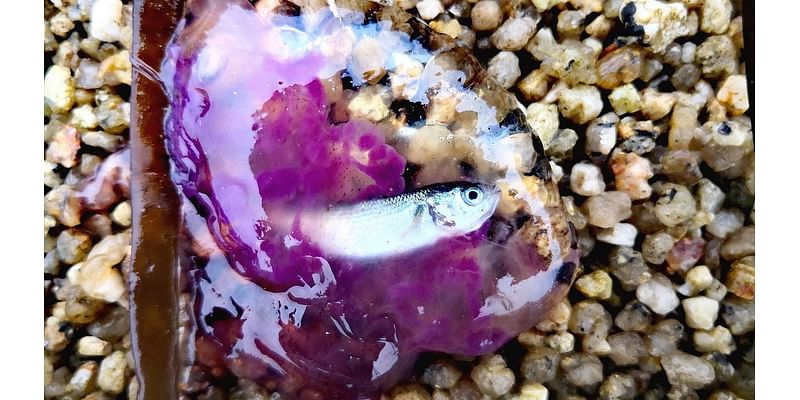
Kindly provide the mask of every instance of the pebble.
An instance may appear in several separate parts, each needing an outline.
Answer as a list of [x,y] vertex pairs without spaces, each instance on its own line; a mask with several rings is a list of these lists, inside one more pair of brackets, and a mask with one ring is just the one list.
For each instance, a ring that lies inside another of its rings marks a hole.
[[521,74],[519,64],[519,60],[513,52],[507,51],[501,51],[490,60],[488,64],[487,73],[492,78],[501,86],[506,89],[511,88],[519,78]]
[[629,331],[630,332],[621,332],[608,336],[607,340],[610,346],[609,358],[618,366],[625,366],[637,364],[641,358],[647,356],[647,352],[644,345],[644,342],[638,333]]
[[649,329],[652,322],[652,313],[644,304],[635,300],[627,304],[626,304],[624,308],[618,312],[614,320],[615,325],[624,331],[631,331],[643,333]]
[[743,226],[745,217],[743,213],[738,208],[727,208],[716,213],[713,221],[706,225],[706,231],[721,239],[725,239]]
[[570,383],[589,391],[594,387],[602,382],[603,378],[603,366],[600,360],[596,355],[575,353],[564,356],[560,363],[561,367],[564,371],[566,380]]
[[720,78],[724,78],[736,72],[738,68],[737,50],[731,38],[726,35],[716,35],[708,37],[697,49],[695,62],[700,65],[703,76],[711,79]]
[[567,324],[571,317],[572,310],[569,301],[563,300],[553,306],[547,314],[547,318],[541,321],[535,326],[537,330],[544,332],[563,331],[567,329]]
[[60,260],[68,264],[74,264],[83,260],[86,256],[92,246],[91,237],[83,230],[73,228],[62,231],[57,238],[56,247]]
[[632,399],[636,396],[637,390],[636,382],[631,375],[622,373],[613,373],[604,380],[599,389],[599,396],[600,400],[623,400]]
[[654,53],[662,53],[670,43],[679,37],[690,34],[687,24],[687,18],[688,14],[686,6],[682,3],[668,3],[657,0],[635,0],[623,3],[619,11],[619,18],[626,29],[640,35],[643,43],[647,44]]
[[656,357],[661,357],[673,353],[677,348],[678,342],[682,339],[684,332],[684,327],[679,321],[672,319],[668,319],[660,322],[652,327],[649,334],[645,336],[645,345],[649,354]]
[[641,110],[643,115],[650,120],[658,120],[668,115],[672,110],[677,100],[677,99],[674,93],[663,93],[654,88],[647,88],[642,91],[642,105]]
[[103,359],[100,365],[99,372],[97,379],[97,383],[100,388],[105,391],[115,395],[121,393],[125,387],[125,381],[127,369],[127,360],[124,352],[120,351],[115,351]]
[[575,286],[581,293],[590,298],[594,298],[604,300],[610,298],[612,293],[612,285],[613,285],[611,277],[604,270],[598,270],[582,276],[575,281]]
[[587,25],[585,29],[587,33],[593,37],[597,38],[601,40],[606,38],[610,31],[612,27],[612,21],[602,15],[599,15]]
[[733,7],[730,0],[704,0],[701,11],[700,29],[704,32],[711,34],[722,34],[727,32],[730,23]]
[[667,271],[672,274],[677,273],[683,275],[703,257],[705,241],[702,237],[689,237],[687,236],[676,242],[668,253],[666,258],[667,266]]
[[591,156],[600,155],[605,155],[609,154],[616,144],[617,136],[617,126],[619,119],[617,115],[612,112],[610,112],[594,120],[586,130],[586,139],[585,150],[587,154]]
[[533,349],[528,351],[521,361],[520,371],[523,378],[529,382],[535,382],[546,383],[556,378],[557,372],[561,357],[560,353],[553,348],[541,346],[538,346]]
[[701,210],[713,213],[717,213],[723,206],[725,199],[725,193],[716,185],[710,180],[706,178],[702,178],[698,183],[696,187],[696,194],[698,201],[700,211]]
[[725,285],[717,279],[713,279],[711,284],[703,292],[705,296],[718,301],[722,301],[727,294],[727,289]]
[[121,40],[123,24],[123,5],[121,0],[95,0],[91,9],[91,28],[89,31],[90,36],[105,42],[116,42]]
[[701,76],[700,70],[694,63],[687,63],[680,66],[670,77],[670,81],[677,90],[684,91],[689,91],[697,84]]
[[727,77],[719,89],[716,95],[716,99],[724,106],[732,116],[739,116],[746,112],[749,108],[749,101],[747,87],[746,76],[741,74],[734,74]]
[[578,124],[583,124],[597,117],[603,109],[603,102],[599,90],[593,86],[580,84],[560,91],[558,95],[558,108],[562,116]]
[[98,125],[98,120],[94,112],[93,107],[89,104],[85,104],[80,106],[76,107],[71,110],[69,124],[79,129],[95,129]]
[[599,167],[587,162],[582,162],[574,165],[570,173],[570,188],[575,193],[584,196],[594,196],[602,194],[605,190],[605,184],[603,179],[602,172]]
[[716,300],[703,296],[698,296],[684,299],[681,303],[686,316],[686,322],[689,327],[696,329],[701,329],[708,330],[712,328],[718,316],[719,308],[719,304]]
[[549,394],[548,389],[540,383],[524,383],[520,388],[520,393],[512,398],[514,400],[548,400]]
[[649,269],[645,263],[641,253],[629,247],[620,246],[616,246],[609,252],[609,264],[610,270],[614,276],[618,279],[623,290],[627,291],[631,291],[635,289],[641,284],[648,281],[651,277]]
[[111,56],[104,58],[98,69],[98,75],[102,77],[104,85],[115,86],[120,84],[131,85],[132,69],[132,65],[130,59],[130,52],[127,50],[123,50],[118,52]]
[[574,336],[568,332],[559,332],[554,334],[546,336],[544,339],[544,344],[549,347],[554,349],[560,353],[568,353],[573,351],[575,342]]
[[97,356],[105,356],[111,353],[112,345],[108,342],[93,336],[82,336],[77,343],[77,353],[82,356],[92,357]]
[[722,326],[717,326],[712,329],[707,331],[702,330],[698,330],[693,333],[693,340],[695,348],[697,351],[705,353],[716,352],[727,355],[736,350],[736,344],[730,331],[726,328]]
[[93,361],[87,361],[80,365],[80,367],[75,371],[66,387],[66,392],[74,396],[81,397],[95,388],[95,381],[97,374],[97,363]]
[[[514,16],[503,22],[491,36],[491,42],[498,50],[515,51],[521,50],[528,42],[533,35],[539,21],[529,16]],[[426,1],[439,1],[437,0],[423,0]]]
[[562,40],[567,38],[578,39],[583,31],[584,27],[584,20],[587,14],[579,10],[564,10],[558,14],[557,23],[557,32]]
[[612,322],[611,317],[608,311],[604,309],[602,305],[593,300],[584,300],[575,305],[568,326],[571,333],[583,335],[582,343],[582,347],[585,352],[594,354],[603,355],[607,354],[610,350],[610,346],[606,340],[608,333],[612,326]]
[[618,222],[610,228],[602,229],[596,232],[596,240],[614,245],[632,247],[635,243],[638,231],[635,226],[631,224]]
[[608,98],[615,113],[619,115],[634,113],[642,109],[642,99],[634,85],[629,83],[624,85],[614,88]]
[[729,261],[733,261],[741,258],[755,254],[755,226],[750,225],[740,228],[728,237],[728,238],[722,245],[720,249],[720,254],[722,258]]
[[472,28],[478,31],[491,31],[498,27],[502,21],[503,15],[501,8],[497,1],[493,0],[480,0],[472,8],[470,16],[471,15]]
[[69,344],[69,340],[66,336],[64,331],[62,331],[62,321],[58,318],[54,316],[50,316],[45,321],[45,328],[44,332],[45,348],[46,349],[52,352],[60,352]]
[[[559,79],[566,85],[576,85],[580,83],[589,84],[594,84],[597,80],[595,67],[598,54],[593,47],[576,39],[566,39],[559,43],[554,38],[552,32],[549,28],[541,28],[525,48],[537,59],[542,61],[540,68],[549,75]],[[593,43],[591,40],[586,43]]]
[[111,220],[115,223],[123,227],[129,227],[131,224],[131,206],[129,201],[125,201],[118,204],[113,210],[110,215]]
[[542,69],[535,69],[518,82],[517,86],[520,92],[525,99],[532,102],[539,101],[547,94],[552,78]]
[[734,262],[725,280],[725,285],[729,292],[743,299],[750,300],[754,299],[755,295],[755,262],[754,257],[745,257],[735,262]]
[[72,76],[69,68],[59,65],[53,65],[47,71],[44,78],[44,94],[45,104],[53,113],[67,113],[73,105],[75,92],[75,81]]
[[629,196],[623,192],[615,191],[608,191],[591,197],[585,201],[584,208],[588,217],[589,224],[601,228],[610,228],[619,222],[628,218],[631,216],[631,201]]
[[671,235],[664,231],[660,231],[655,233],[646,235],[642,243],[642,253],[645,260],[652,264],[659,265],[665,262],[667,255],[675,243],[675,239]]
[[552,140],[558,130],[559,122],[559,116],[557,106],[553,104],[533,103],[528,106],[526,112],[527,120],[531,127],[540,139],[545,150],[549,149]]
[[109,311],[87,326],[87,332],[91,335],[109,342],[116,342],[129,332],[129,315],[127,310],[122,307],[112,307]]
[[642,303],[648,306],[655,313],[661,315],[665,315],[676,309],[680,302],[673,288],[671,281],[665,276],[659,273],[655,273],[649,281],[639,286],[636,291],[636,298]]
[[458,381],[462,375],[461,371],[449,362],[437,362],[429,365],[425,370],[422,376],[421,381],[429,386],[440,389],[447,389],[453,387]]
[[126,231],[121,233],[103,238],[89,253],[78,274],[77,283],[91,297],[110,303],[120,300],[126,289],[120,272],[113,267],[123,260],[130,250],[130,232]]
[[573,149],[577,143],[579,138],[577,133],[572,129],[569,128],[565,129],[558,129],[551,140],[549,146],[546,150],[546,154],[551,158],[551,161],[564,161],[572,158],[573,153]]
[[661,223],[669,227],[679,224],[691,218],[696,212],[696,208],[695,201],[687,187],[682,185],[670,183],[666,183],[660,187],[659,193],[660,197],[656,203],[655,210],[656,216]]
[[604,89],[610,90],[624,84],[631,83],[640,76],[643,62],[643,57],[641,51],[631,46],[626,46],[615,50],[607,54],[597,62],[596,66],[597,80],[597,85]]
[[68,227],[72,227],[80,224],[80,204],[72,187],[66,184],[62,184],[50,190],[45,196],[44,209],[47,214],[57,219],[58,222]]
[[63,12],[60,12],[50,18],[49,22],[49,26],[50,32],[55,35],[61,37],[65,37],[75,26],[74,22]]
[[610,161],[610,166],[615,178],[616,189],[627,194],[633,200],[639,200],[649,198],[652,193],[652,188],[647,181],[654,176],[654,174],[649,160],[634,153],[626,153],[616,149],[612,154]]
[[493,355],[483,358],[481,362],[472,369],[470,376],[479,389],[482,393],[493,398],[496,398],[509,392],[515,384],[515,377],[514,373],[507,365],[502,356],[498,355]]
[[709,268],[704,265],[699,265],[688,271],[685,278],[685,283],[677,288],[677,292],[685,296],[694,296],[709,287],[713,283],[714,279]]
[[701,389],[711,384],[714,380],[715,376],[715,372],[711,364],[707,361],[692,355],[678,351],[674,353],[661,357],[661,363],[667,376],[668,381],[673,385],[685,385],[690,388],[695,389]]

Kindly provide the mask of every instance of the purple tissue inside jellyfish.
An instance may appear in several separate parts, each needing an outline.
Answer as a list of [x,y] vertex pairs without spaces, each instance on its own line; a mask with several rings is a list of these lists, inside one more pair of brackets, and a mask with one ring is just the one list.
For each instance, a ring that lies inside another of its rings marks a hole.
[[[406,191],[406,160],[385,138],[384,127],[354,117],[343,123],[332,123],[332,103],[319,75],[334,62],[313,47],[287,57],[275,56],[274,41],[284,33],[283,26],[304,29],[298,17],[265,18],[244,4],[219,5],[220,1],[180,29],[170,46],[161,72],[171,101],[166,127],[167,144],[173,166],[173,178],[183,195],[183,229],[187,237],[185,269],[190,278],[197,332],[194,340],[195,360],[215,375],[230,373],[273,387],[294,398],[371,398],[408,375],[419,354],[429,351],[476,356],[494,351],[539,320],[566,290],[558,278],[564,266],[577,264],[576,251],[566,258],[543,259],[523,234],[515,234],[500,244],[491,239],[494,219],[467,235],[442,239],[416,252],[367,261],[329,257],[297,228],[298,216],[305,210],[398,195]],[[562,254],[555,240],[549,241],[554,254]]]

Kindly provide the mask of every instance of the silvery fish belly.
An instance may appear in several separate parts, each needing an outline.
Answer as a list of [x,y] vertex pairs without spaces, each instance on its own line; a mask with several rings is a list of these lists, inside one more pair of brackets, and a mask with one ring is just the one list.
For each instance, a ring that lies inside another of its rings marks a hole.
[[[437,33],[399,9],[366,1],[260,1],[257,8],[244,1],[191,0],[164,59],[161,75],[171,103],[165,129],[173,180],[182,194],[185,290],[191,302],[183,307],[192,322],[186,332],[185,364],[221,385],[244,377],[291,398],[324,399],[378,398],[382,391],[408,376],[416,359],[425,351],[474,356],[492,352],[543,318],[565,296],[578,264],[577,245],[540,143],[527,124],[517,99],[488,78],[480,63],[454,39]],[[186,388],[198,374],[186,374]]]

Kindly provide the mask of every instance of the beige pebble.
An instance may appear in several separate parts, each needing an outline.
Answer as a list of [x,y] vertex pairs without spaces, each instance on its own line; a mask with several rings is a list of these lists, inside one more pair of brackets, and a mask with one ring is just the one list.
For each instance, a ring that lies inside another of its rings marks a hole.
[[610,298],[612,293],[612,280],[608,273],[602,270],[598,270],[589,274],[581,276],[575,283],[576,289],[586,296],[591,298],[604,299]]
[[97,379],[98,386],[105,391],[114,394],[119,394],[124,390],[126,382],[127,362],[125,353],[121,351],[115,351],[103,359],[101,363]]
[[84,336],[79,339],[77,343],[77,353],[82,356],[105,356],[111,353],[112,345],[108,342],[93,336]]
[[697,329],[702,329],[707,330],[712,328],[717,318],[719,308],[719,304],[716,300],[703,296],[698,296],[684,299],[681,303],[686,316],[686,322],[689,327]]

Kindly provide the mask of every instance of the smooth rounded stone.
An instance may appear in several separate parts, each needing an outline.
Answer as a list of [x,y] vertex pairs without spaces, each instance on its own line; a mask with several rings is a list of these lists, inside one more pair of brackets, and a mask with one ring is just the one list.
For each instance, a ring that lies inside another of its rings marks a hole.
[[723,320],[730,330],[733,335],[742,335],[751,332],[755,329],[755,301],[742,299],[735,297],[729,297],[721,301],[721,315]]
[[688,271],[685,277],[685,283],[677,288],[677,292],[685,296],[694,296],[709,287],[713,283],[714,279],[708,266],[702,265],[694,267]]
[[636,383],[633,377],[627,374],[621,373],[613,373],[604,380],[599,389],[599,398],[602,400],[615,400],[634,399],[637,392],[636,387]]
[[703,76],[710,79],[717,79],[724,78],[736,72],[738,68],[737,51],[731,38],[726,35],[715,35],[707,38],[704,42],[699,45],[697,49],[695,62],[700,65]]
[[663,264],[666,260],[666,258],[675,243],[673,236],[664,231],[661,231],[646,235],[642,243],[642,254],[645,260],[649,263],[657,265]]
[[696,196],[698,201],[699,209],[713,213],[718,212],[722,207],[725,201],[725,193],[715,184],[711,180],[704,178],[697,183],[696,190]]
[[554,104],[532,103],[527,107],[526,114],[527,120],[532,129],[540,139],[545,150],[549,149],[552,141],[559,127],[559,116],[557,106]]
[[736,375],[736,368],[726,356],[717,352],[712,352],[702,356],[702,358],[710,363],[713,367],[715,371],[715,380],[719,382],[729,382]]
[[87,254],[92,247],[92,243],[91,236],[83,230],[73,228],[62,231],[58,236],[56,243],[56,249],[60,260],[68,264],[75,264],[84,260]]
[[543,341],[546,346],[552,348],[560,353],[568,353],[574,351],[575,340],[574,335],[568,332],[558,332],[553,334],[546,336]]
[[453,387],[461,377],[462,373],[458,368],[451,363],[446,361],[433,363],[426,367],[421,379],[423,383],[432,387],[442,389],[447,389]]
[[465,36],[464,35],[468,29],[464,29],[464,27],[460,25],[457,19],[451,19],[446,21],[440,20],[433,21],[429,24],[432,29],[437,32],[443,33],[454,39],[459,39],[464,40],[464,43],[474,43],[474,32]]
[[655,205],[651,202],[641,202],[632,206],[632,214],[628,221],[636,226],[638,230],[644,234],[648,234],[666,230],[666,228],[658,219],[655,212]]
[[703,257],[705,241],[702,237],[684,237],[676,242],[668,253],[666,258],[667,266],[667,271],[672,274],[677,273],[683,275]]
[[702,154],[703,159],[712,169],[726,174],[730,171],[734,171],[729,178],[735,178],[741,175],[744,169],[746,158],[753,150],[753,138],[749,123],[743,123],[739,120],[730,120],[728,121],[716,122],[710,121],[703,125],[703,129],[700,138],[703,145]]
[[694,42],[687,42],[682,45],[681,50],[681,55],[680,62],[686,64],[693,64],[695,59],[697,46]]
[[677,308],[680,302],[673,288],[672,283],[667,277],[659,273],[654,273],[651,279],[638,287],[636,291],[636,299],[649,307],[655,313],[661,315],[665,315]]
[[619,246],[633,247],[637,236],[637,230],[635,226],[631,224],[618,222],[610,228],[601,229],[596,232],[596,239],[599,241]]
[[719,308],[719,302],[713,299],[703,296],[697,296],[682,300],[681,302],[686,318],[686,323],[690,328],[708,330],[712,328],[718,316]]
[[668,381],[673,385],[685,385],[693,389],[701,389],[707,386],[713,382],[715,377],[715,372],[711,364],[701,358],[685,353],[679,351],[674,353],[661,357],[661,364],[667,376]]
[[588,217],[588,221],[591,225],[602,228],[611,228],[617,223],[631,217],[631,201],[629,196],[623,192],[613,191],[608,191],[591,197],[585,201],[583,207]]
[[499,397],[509,392],[514,386],[515,381],[514,372],[506,364],[506,362],[501,355],[492,355],[484,358],[479,364],[472,368],[470,376],[477,386],[481,393],[493,398]]
[[575,130],[568,128],[564,129],[558,129],[551,140],[549,146],[546,150],[546,154],[553,160],[560,161],[571,159],[573,155],[573,149],[578,141],[579,137]]
[[736,116],[744,114],[749,108],[749,100],[748,96],[746,76],[741,74],[735,74],[727,77],[721,86],[720,86],[716,95],[716,99],[723,105],[731,115]]
[[608,97],[610,103],[616,114],[620,115],[638,112],[642,107],[642,100],[638,91],[633,84],[629,83],[615,88]]
[[502,51],[489,60],[487,71],[488,75],[494,79],[500,86],[506,89],[512,88],[521,74],[519,64],[519,60],[513,52],[507,51]]
[[527,383],[520,386],[520,391],[518,395],[514,397],[513,396],[514,400],[547,400],[549,397],[549,392],[547,388],[543,385],[539,383]]
[[536,69],[517,82],[517,87],[526,101],[539,101],[547,94],[550,87],[550,84],[553,79],[542,69]]
[[611,297],[613,283],[611,278],[608,273],[602,270],[598,270],[589,274],[584,275],[577,279],[574,285],[582,294],[590,298],[594,298],[603,300]]
[[605,183],[603,179],[602,172],[599,167],[587,162],[581,162],[573,166],[570,172],[570,189],[577,194],[588,197],[602,194],[605,190]]
[[616,189],[625,193],[633,200],[639,200],[649,198],[652,193],[652,188],[647,181],[654,176],[650,161],[634,153],[626,153],[615,149],[610,160],[610,166],[615,178]]
[[110,217],[113,222],[123,227],[129,227],[131,224],[131,206],[129,201],[125,201],[118,204],[113,210],[110,214]]
[[81,397],[94,389],[95,381],[97,374],[97,363],[94,361],[88,361],[83,363],[78,367],[69,380],[65,388],[66,392],[74,396]]
[[631,331],[643,333],[649,329],[652,322],[652,313],[644,304],[635,300],[627,304],[623,309],[619,311],[615,317],[614,322],[616,326],[624,331]]
[[701,71],[694,63],[688,63],[680,66],[671,76],[670,81],[677,90],[688,91],[696,85],[701,76]]
[[691,151],[682,149],[668,151],[661,159],[661,168],[660,173],[666,175],[671,182],[677,183],[689,186],[694,184],[704,177],[700,168],[701,156],[700,152]]
[[720,249],[720,256],[726,260],[731,261],[747,256],[755,254],[755,225],[749,225],[740,228],[728,237],[728,238],[722,245]]
[[123,307],[111,307],[106,313],[102,315],[96,320],[87,326],[87,332],[91,335],[110,342],[116,342],[129,332],[129,315],[127,310]]
[[722,34],[727,32],[731,19],[733,8],[732,4],[730,0],[704,0],[701,11],[700,29],[704,32],[711,34]]
[[609,268],[612,274],[618,279],[623,290],[627,291],[631,291],[635,289],[640,285],[650,280],[651,274],[648,267],[645,263],[641,253],[628,246],[616,246],[609,252]]
[[609,358],[618,366],[634,365],[638,362],[640,358],[647,356],[647,352],[644,345],[644,342],[639,334],[635,332],[621,332],[608,336],[607,340],[610,346],[610,350],[608,354]]
[[478,31],[491,31],[498,27],[502,21],[503,17],[503,13],[498,2],[494,0],[480,0],[472,8],[470,16],[471,16],[472,28]]
[[112,347],[111,343],[108,342],[93,336],[84,336],[79,339],[77,343],[77,353],[82,356],[92,357],[95,356],[105,356],[111,353]]
[[530,16],[514,16],[503,22],[491,36],[491,42],[498,50],[516,51],[521,50],[528,42],[535,32],[538,20]]
[[689,219],[696,213],[696,207],[695,200],[690,192],[685,186],[671,183],[666,183],[659,188],[658,193],[660,197],[656,203],[655,210],[656,215],[659,221],[668,227],[672,227]]
[[130,252],[130,231],[125,231],[119,234],[107,236],[94,246],[87,256],[77,275],[77,284],[91,297],[110,303],[118,301],[125,292],[126,288],[119,271],[113,268]]
[[564,377],[570,383],[583,389],[591,392],[598,385],[603,381],[603,367],[602,363],[598,357],[594,355],[578,353],[574,353],[565,356],[561,359],[560,364],[565,373]]
[[533,382],[546,383],[556,378],[557,372],[561,357],[559,351],[550,347],[538,346],[528,351],[521,361],[520,371],[523,378],[527,381]]
[[754,257],[749,256],[734,262],[725,280],[725,284],[729,292],[743,299],[752,300],[755,296],[755,262]]
[[672,111],[677,99],[674,93],[663,93],[658,91],[657,89],[648,87],[642,91],[642,105],[641,110],[643,115],[650,120],[658,120],[668,115]]
[[90,18],[91,22],[89,32],[90,36],[104,42],[114,42],[122,40],[123,28],[123,3],[119,0],[95,0],[92,6]]
[[127,364],[127,360],[124,352],[120,351],[115,351],[103,359],[100,365],[99,372],[97,378],[97,383],[100,388],[105,391],[114,394],[119,394],[124,390],[126,381]]
[[713,221],[706,225],[706,231],[719,238],[724,239],[728,238],[731,234],[743,226],[745,218],[744,214],[738,208],[726,208],[715,214]]
[[422,0],[417,3],[416,7],[419,14],[422,19],[429,21],[435,18],[440,14],[444,12],[444,6],[440,0]]
[[561,40],[569,38],[575,39],[579,38],[584,28],[584,20],[586,15],[583,11],[575,10],[563,10],[558,15],[556,28]]
[[610,90],[622,85],[632,82],[640,76],[643,59],[642,53],[639,48],[632,46],[625,46],[606,54],[603,58],[599,59],[596,65],[597,77],[597,86],[605,89]]
[[695,349],[703,353],[716,352],[727,355],[736,350],[736,344],[730,331],[726,328],[722,326],[717,326],[712,329],[707,331],[703,330],[698,330],[693,333],[693,340]]
[[606,38],[610,31],[612,27],[612,21],[607,18],[601,14],[596,17],[586,26],[585,30],[587,34],[598,39],[602,40]]
[[656,357],[661,357],[672,353],[677,349],[678,343],[682,338],[684,333],[684,327],[679,321],[672,319],[668,319],[660,322],[653,326],[650,331],[645,337],[645,345],[649,354]]
[[63,113],[68,112],[74,103],[75,85],[74,79],[69,68],[58,65],[53,65],[46,71],[44,79],[44,92],[45,106],[55,113]]
[[713,279],[711,284],[702,293],[707,297],[708,297],[717,301],[722,301],[728,293],[726,286],[720,281],[716,279]]
[[[602,110],[603,104],[599,90],[593,86],[580,84],[560,91],[558,95],[558,108],[562,116],[578,124],[585,124],[598,116]],[[609,149],[605,154],[611,151]],[[587,131],[587,138],[589,134]]]

